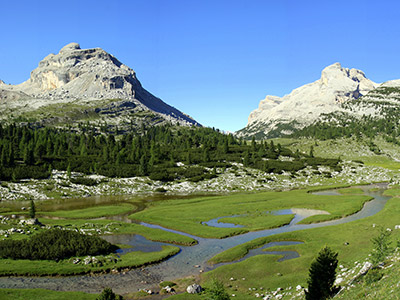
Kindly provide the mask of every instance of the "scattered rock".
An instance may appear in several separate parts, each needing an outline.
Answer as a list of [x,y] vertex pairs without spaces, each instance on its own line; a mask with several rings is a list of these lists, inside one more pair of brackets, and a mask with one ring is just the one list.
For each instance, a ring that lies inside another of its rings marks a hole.
[[202,287],[200,285],[196,284],[191,284],[193,285],[189,285],[186,290],[188,292],[186,293],[192,294],[196,294],[202,292]]
[[167,286],[162,288],[166,293],[175,293],[175,292],[174,288],[170,287],[171,286]]
[[29,219],[26,219],[25,222],[27,225],[42,225],[37,218],[33,218]]
[[334,283],[336,285],[338,285],[342,283],[344,279],[341,277],[337,277]]
[[373,264],[369,262],[365,262],[363,266],[359,272],[359,274],[364,275],[371,269],[373,265],[371,265]]

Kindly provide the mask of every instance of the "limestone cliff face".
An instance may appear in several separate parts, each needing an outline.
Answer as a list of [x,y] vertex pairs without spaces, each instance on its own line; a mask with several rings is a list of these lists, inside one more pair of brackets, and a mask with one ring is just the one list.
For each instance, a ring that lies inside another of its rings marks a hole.
[[134,98],[135,92],[135,87],[140,86],[134,71],[120,62],[114,57],[103,50],[99,48],[91,49],[80,49],[79,43],[71,43],[62,48],[57,55],[51,54],[44,58],[39,64],[38,68],[32,71],[29,80],[21,85],[22,89],[28,91],[37,96],[45,97],[50,95],[54,97],[64,97],[66,92],[69,97],[100,98],[109,98],[113,96],[117,96],[125,98]]
[[[34,99],[41,99],[43,105],[50,102],[54,103],[70,101],[94,101],[100,99],[118,99],[132,102],[130,106],[140,107],[145,110],[147,109],[164,117],[170,121],[178,121],[184,124],[198,124],[195,120],[173,107],[167,104],[144,89],[132,69],[122,63],[112,55],[100,48],[88,49],[81,49],[78,43],[70,43],[61,49],[58,54],[50,54],[41,61],[36,69],[32,71],[29,79],[20,85],[7,87],[0,85],[12,93],[22,93],[30,96]],[[35,105],[39,105],[37,100]]]
[[239,135],[253,135],[261,132],[264,134],[276,129],[278,125],[294,123],[299,127],[307,125],[314,121],[322,114],[340,110],[340,104],[353,99],[357,99],[371,90],[377,87],[377,84],[366,78],[364,73],[360,70],[354,69],[343,68],[338,62],[323,69],[320,79],[312,83],[305,85],[294,90],[289,94],[282,97],[268,96],[260,102],[259,107],[250,114],[247,126],[239,132]]

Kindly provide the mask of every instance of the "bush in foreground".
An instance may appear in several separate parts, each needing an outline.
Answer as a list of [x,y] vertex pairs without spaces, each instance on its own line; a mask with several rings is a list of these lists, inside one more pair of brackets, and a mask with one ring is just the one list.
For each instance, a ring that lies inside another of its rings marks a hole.
[[207,296],[206,299],[209,300],[229,300],[230,298],[229,294],[226,291],[222,282],[216,279],[213,279],[211,284],[210,288],[208,288],[206,292]]
[[89,236],[73,231],[57,229],[50,229],[35,235],[29,239],[19,240],[5,240],[0,242],[0,257],[3,258],[19,259],[42,260],[55,260],[68,258],[76,256],[95,255],[109,254],[117,249],[116,246],[96,236]]
[[104,289],[100,295],[96,300],[123,300],[123,297],[114,293],[111,288],[104,288]]

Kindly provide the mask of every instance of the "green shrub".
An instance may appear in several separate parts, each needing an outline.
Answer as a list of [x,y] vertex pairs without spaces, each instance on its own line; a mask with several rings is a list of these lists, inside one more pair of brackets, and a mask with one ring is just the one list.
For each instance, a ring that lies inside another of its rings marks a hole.
[[98,300],[123,300],[123,297],[121,295],[117,295],[113,292],[111,288],[104,288],[104,289],[98,298],[95,299]]
[[71,230],[51,229],[35,235],[29,239],[19,240],[6,240],[0,241],[0,257],[3,258],[19,259],[42,260],[55,260],[68,258],[76,256],[95,255],[109,254],[119,248],[96,236],[88,236]]
[[75,177],[70,179],[71,183],[84,185],[89,186],[93,186],[98,184],[97,180],[91,178],[83,177]]

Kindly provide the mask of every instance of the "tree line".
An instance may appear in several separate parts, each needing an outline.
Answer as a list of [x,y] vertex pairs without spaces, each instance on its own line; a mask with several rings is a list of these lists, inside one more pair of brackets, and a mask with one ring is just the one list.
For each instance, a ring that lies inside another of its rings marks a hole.
[[[150,176],[151,179],[167,181],[179,179],[186,179],[197,181],[217,176],[216,169],[230,167],[232,162],[243,163],[245,167],[255,168],[268,172],[279,173],[283,171],[295,172],[309,165],[323,164],[336,167],[339,160],[315,158],[311,155],[303,154],[298,151],[294,152],[279,144],[275,145],[273,141],[249,142],[224,134],[217,130],[211,128],[187,127],[178,127],[170,125],[157,126],[149,128],[143,133],[127,133],[118,135],[101,133],[88,129],[84,132],[74,132],[68,129],[46,128],[34,128],[12,124],[10,125],[0,125],[0,180],[17,180],[25,178],[49,178],[52,169],[63,170],[69,172],[80,172],[86,174],[98,174],[110,177]],[[290,161],[279,161],[280,156],[292,157]],[[179,167],[178,162],[184,163],[185,167]]]

